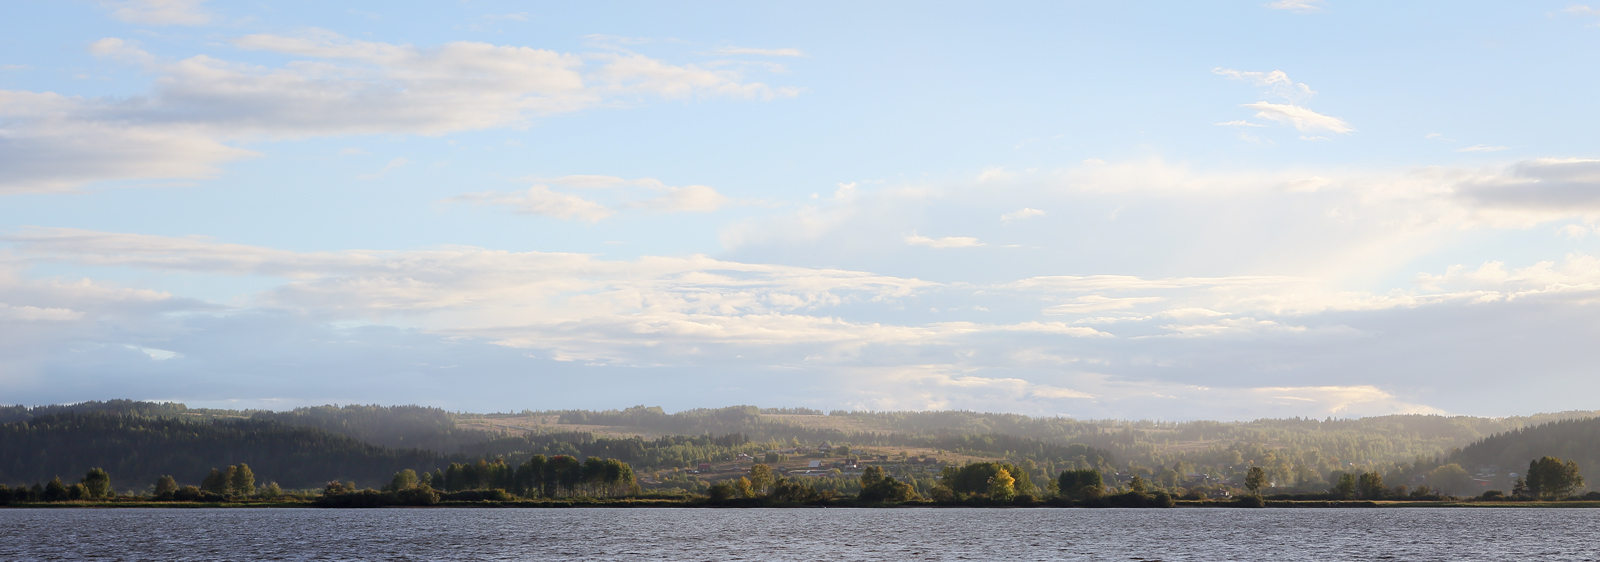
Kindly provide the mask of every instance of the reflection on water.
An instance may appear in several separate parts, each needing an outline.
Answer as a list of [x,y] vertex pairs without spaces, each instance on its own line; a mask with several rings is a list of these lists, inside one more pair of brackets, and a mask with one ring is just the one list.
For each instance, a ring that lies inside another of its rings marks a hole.
[[219,560],[808,560],[1119,560],[1206,561],[1261,560],[1400,560],[1407,561],[1598,560],[1600,548],[1594,527],[1600,509],[1208,509],[1126,510],[1044,509],[406,509],[354,510],[278,509],[0,509],[0,560],[214,561]]

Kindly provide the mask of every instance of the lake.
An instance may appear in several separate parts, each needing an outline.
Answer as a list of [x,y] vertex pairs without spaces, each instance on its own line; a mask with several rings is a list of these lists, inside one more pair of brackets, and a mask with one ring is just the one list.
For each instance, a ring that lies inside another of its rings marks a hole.
[[414,561],[651,560],[849,561],[862,560],[1086,560],[1103,561],[1386,560],[1409,561],[1600,560],[1599,510],[1581,509],[948,509],[912,509],[190,509],[0,509],[0,561],[107,560],[128,561],[381,560]]

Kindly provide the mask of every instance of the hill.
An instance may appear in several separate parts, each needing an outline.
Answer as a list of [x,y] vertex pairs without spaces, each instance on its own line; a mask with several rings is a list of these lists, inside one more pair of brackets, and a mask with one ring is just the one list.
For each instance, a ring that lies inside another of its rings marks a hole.
[[447,459],[436,453],[417,449],[388,449],[320,429],[252,419],[185,420],[174,417],[142,416],[99,411],[86,413],[61,413],[33,417],[29,420],[0,425],[0,483],[16,485],[46,481],[58,475],[69,482],[96,466],[109,471],[118,490],[142,489],[162,475],[172,475],[182,484],[198,484],[211,468],[243,463],[250,465],[261,482],[275,481],[285,488],[319,487],[334,479],[372,486],[387,481],[395,472],[406,468],[431,469],[445,465]]
[[[82,462],[126,462],[139,476],[154,470],[114,456],[114,451],[143,456],[150,447],[218,447],[228,454],[172,452],[163,469],[186,481],[199,478],[211,467],[296,454],[324,459],[318,469],[280,476],[258,468],[256,473],[287,486],[316,485],[335,477],[366,484],[384,479],[397,467],[423,469],[456,459],[503,459],[516,462],[536,454],[612,457],[632,464],[640,471],[690,471],[703,464],[747,462],[772,451],[810,450],[801,465],[821,457],[835,463],[851,455],[937,457],[940,463],[991,460],[1030,464],[1037,480],[1050,472],[1073,467],[1098,467],[1122,482],[1136,475],[1168,488],[1238,484],[1249,466],[1264,467],[1272,486],[1281,490],[1322,491],[1343,471],[1377,471],[1391,484],[1419,484],[1431,469],[1457,461],[1498,487],[1532,458],[1546,453],[1576,460],[1588,467],[1600,464],[1600,443],[1576,432],[1597,412],[1568,412],[1504,418],[1422,415],[1399,415],[1349,419],[1267,419],[1244,422],[1089,420],[961,411],[895,412],[834,411],[746,406],[666,412],[662,408],[641,406],[619,410],[566,410],[484,414],[454,413],[430,407],[359,405],[309,407],[285,412],[189,409],[182,404],[114,400],[70,405],[0,408],[0,419],[38,421],[57,416],[117,415],[146,421],[126,422],[140,431],[194,433],[192,438],[141,436],[149,445],[127,446],[72,462],[30,449],[15,449],[0,457],[0,481],[79,474]],[[302,431],[266,453],[252,448],[257,436]],[[200,425],[232,431],[233,438],[192,429]],[[18,459],[53,459],[39,468]],[[61,434],[69,443],[83,436]],[[407,455],[405,463],[383,461]],[[827,453],[816,446],[831,443]]]
[[495,437],[493,433],[458,425],[454,415],[442,409],[412,405],[398,406],[358,405],[334,406],[301,407],[285,412],[262,411],[251,413],[251,419],[273,421],[288,425],[313,427],[354,438],[372,444],[386,447],[426,449],[446,453],[456,453],[462,446],[487,441]]
[[1557,421],[1508,431],[1472,443],[1453,455],[1451,459],[1472,471],[1501,473],[1510,472],[1525,472],[1530,461],[1546,455],[1575,461],[1581,466],[1584,478],[1593,485],[1600,482],[1600,445],[1600,418]]

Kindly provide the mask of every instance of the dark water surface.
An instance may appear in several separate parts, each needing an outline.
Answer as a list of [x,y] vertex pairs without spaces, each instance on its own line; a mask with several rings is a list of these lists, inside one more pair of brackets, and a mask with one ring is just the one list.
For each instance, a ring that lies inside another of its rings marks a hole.
[[128,561],[343,560],[471,561],[486,560],[775,560],[816,561],[894,560],[1295,561],[1372,560],[1423,561],[1600,560],[1600,509],[1095,509],[392,509],[363,510],[275,509],[0,509],[0,561],[109,560]]

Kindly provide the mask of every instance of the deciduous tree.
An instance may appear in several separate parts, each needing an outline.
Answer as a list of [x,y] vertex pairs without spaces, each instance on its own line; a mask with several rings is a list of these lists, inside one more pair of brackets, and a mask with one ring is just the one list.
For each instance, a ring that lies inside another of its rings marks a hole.
[[1253,494],[1259,494],[1261,489],[1266,483],[1266,473],[1261,467],[1255,466],[1251,466],[1247,472],[1245,480],[1245,487]]
[[1001,468],[995,474],[989,481],[988,494],[991,499],[1003,501],[1010,501],[1015,495],[1015,484],[1016,480],[1007,469]]
[[108,498],[114,495],[110,478],[107,472],[100,468],[91,468],[80,483],[85,487],[87,497],[91,499],[97,499]]
[[1530,462],[1526,477],[1526,487],[1533,497],[1551,500],[1561,499],[1575,495],[1585,485],[1579,470],[1578,464],[1574,461],[1565,461],[1555,457],[1545,456]]
[[233,494],[248,497],[256,494],[255,478],[252,469],[247,465],[242,463],[236,467],[230,466],[228,473],[229,479],[229,489]]

